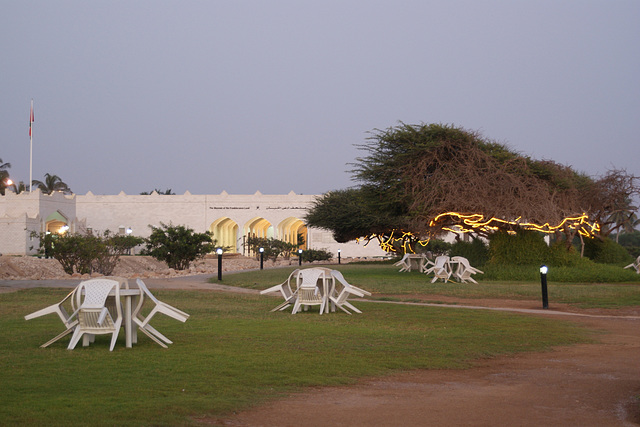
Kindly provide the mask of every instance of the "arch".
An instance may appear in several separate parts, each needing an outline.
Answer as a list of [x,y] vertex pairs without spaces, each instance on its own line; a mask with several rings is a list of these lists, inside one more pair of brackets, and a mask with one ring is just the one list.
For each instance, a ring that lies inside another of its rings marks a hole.
[[244,227],[244,235],[262,238],[274,238],[274,231],[273,227],[269,221],[261,217],[255,217],[246,223]]
[[227,217],[222,217],[215,221],[210,225],[209,230],[212,234],[214,239],[216,239],[218,244],[222,246],[226,246],[230,247],[229,252],[234,253],[238,252],[237,242],[238,224],[234,221]]
[[303,244],[298,245],[298,248],[302,249],[306,249],[308,240],[307,232],[307,228],[303,221],[298,218],[290,217],[282,221],[277,227],[279,239],[289,243],[298,244],[298,235],[301,234],[304,240]]
[[269,221],[261,217],[255,217],[247,222],[244,227],[243,234],[243,253],[247,252],[246,255],[251,255],[249,252],[249,248],[246,244],[248,237],[267,238],[274,238],[274,229]]
[[69,227],[69,222],[67,218],[57,210],[51,214],[45,219],[45,232],[63,234],[68,231]]

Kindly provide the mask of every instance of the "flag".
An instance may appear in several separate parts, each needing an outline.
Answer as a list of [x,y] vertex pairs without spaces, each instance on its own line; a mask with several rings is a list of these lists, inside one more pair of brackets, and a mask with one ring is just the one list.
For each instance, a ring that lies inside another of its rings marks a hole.
[[30,118],[29,127],[29,135],[31,138],[32,134],[32,125],[34,121],[34,116],[33,99],[31,102]]

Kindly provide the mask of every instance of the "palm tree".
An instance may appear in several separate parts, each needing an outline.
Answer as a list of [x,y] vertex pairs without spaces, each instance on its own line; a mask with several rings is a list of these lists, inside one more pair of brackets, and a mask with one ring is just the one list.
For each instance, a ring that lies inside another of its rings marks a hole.
[[26,191],[26,184],[22,181],[21,181],[17,184],[17,186],[15,182],[8,186],[8,188],[11,188],[14,193],[18,194]]
[[72,192],[66,183],[63,182],[59,176],[46,173],[44,182],[37,180],[32,180],[32,185],[39,189],[45,194],[51,194],[55,191],[60,191],[66,194],[71,194]]
[[631,199],[627,198],[625,201],[625,205],[619,209],[611,213],[608,218],[609,223],[615,225],[611,228],[616,231],[616,242],[618,242],[619,236],[623,231],[631,234],[639,222],[636,213],[637,207],[632,205],[631,204]]
[[2,159],[0,157],[0,194],[3,195],[5,194],[5,188],[10,185],[7,180],[9,179],[9,172],[6,170],[11,167],[11,163],[3,163]]

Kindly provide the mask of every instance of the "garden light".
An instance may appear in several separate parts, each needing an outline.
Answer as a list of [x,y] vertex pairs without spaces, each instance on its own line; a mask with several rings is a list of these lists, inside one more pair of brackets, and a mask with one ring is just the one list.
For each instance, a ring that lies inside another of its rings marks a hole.
[[542,265],[540,268],[541,281],[542,293],[543,309],[548,309],[548,301],[547,280],[547,276],[548,268],[546,265]]
[[222,248],[218,248],[216,251],[216,252],[218,256],[218,281],[221,281],[222,279],[222,258],[223,250]]
[[264,248],[262,247],[259,248],[260,258],[260,270],[263,270],[264,251]]

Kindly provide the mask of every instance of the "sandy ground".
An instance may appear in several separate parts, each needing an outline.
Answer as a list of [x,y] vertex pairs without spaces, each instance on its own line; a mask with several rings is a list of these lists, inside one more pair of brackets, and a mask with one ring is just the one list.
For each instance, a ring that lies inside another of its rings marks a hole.
[[[548,311],[540,309],[538,301],[462,300],[423,296],[425,309],[429,309],[428,301],[436,300],[450,304],[451,309],[491,309],[516,311],[525,315],[550,317],[575,322],[596,331],[597,343],[560,347],[545,353],[532,353],[479,361],[474,368],[462,370],[410,371],[391,376],[366,379],[354,386],[315,388],[228,417],[196,420],[206,425],[231,426],[405,426],[409,425],[466,426],[640,426],[640,307],[618,310],[582,310],[553,304]],[[201,272],[192,276],[152,274],[145,281],[151,288],[214,289],[238,292],[256,292],[206,283],[214,273]],[[43,286],[73,286],[77,280],[0,280],[0,290],[10,291],[19,288]],[[7,264],[0,258],[0,279]],[[256,268],[248,262],[244,268]]]

